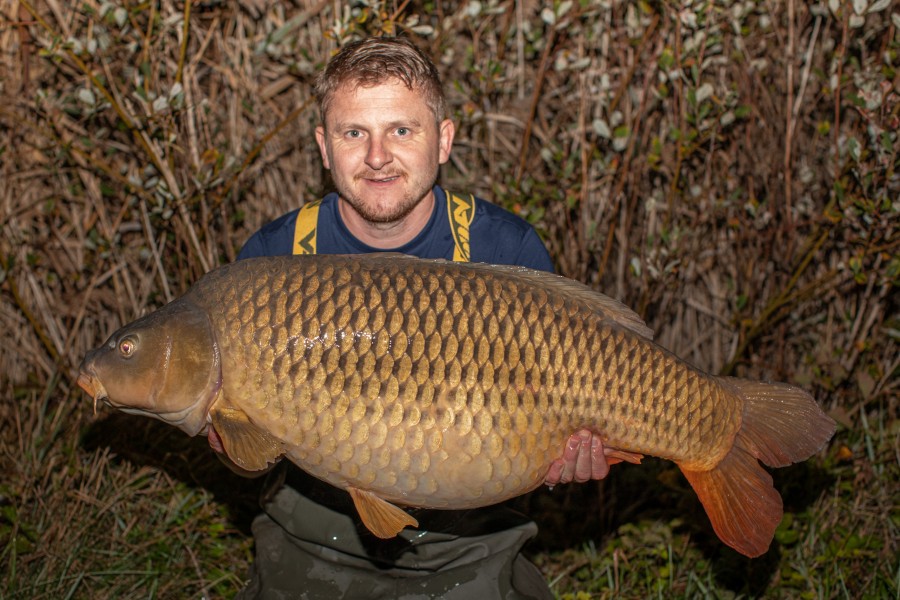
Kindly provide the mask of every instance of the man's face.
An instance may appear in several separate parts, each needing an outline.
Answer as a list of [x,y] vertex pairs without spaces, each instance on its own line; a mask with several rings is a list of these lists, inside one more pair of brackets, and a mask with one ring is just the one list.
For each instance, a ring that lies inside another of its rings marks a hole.
[[439,165],[448,160],[455,130],[451,121],[446,120],[438,125],[433,114],[421,96],[400,82],[390,82],[372,87],[354,87],[346,85],[336,91],[325,117],[325,125],[316,129],[316,137],[325,167],[330,170],[339,195],[367,221],[377,223],[395,223],[403,219],[424,199],[429,196],[437,177]]

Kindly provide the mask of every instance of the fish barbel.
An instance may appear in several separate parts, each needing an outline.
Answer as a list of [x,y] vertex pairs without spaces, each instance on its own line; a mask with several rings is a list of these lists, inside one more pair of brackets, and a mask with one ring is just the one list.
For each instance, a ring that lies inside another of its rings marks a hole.
[[491,505],[539,487],[570,434],[583,427],[599,435],[615,460],[639,461],[646,454],[675,461],[698,495],[720,539],[748,557],[766,552],[782,515],[782,500],[761,462],[777,468],[808,458],[830,439],[835,426],[806,391],[787,385],[713,376],[686,363],[651,340],[651,332],[636,314],[616,301],[564,277],[517,267],[418,259],[401,255],[267,257],[243,260],[209,271],[182,297],[119,330],[84,359],[77,382],[93,397],[126,412],[153,416],[195,435],[216,431],[230,460],[247,471],[261,471],[284,456],[314,476],[349,492],[364,524],[379,537],[391,537],[417,522],[399,506],[462,509]]

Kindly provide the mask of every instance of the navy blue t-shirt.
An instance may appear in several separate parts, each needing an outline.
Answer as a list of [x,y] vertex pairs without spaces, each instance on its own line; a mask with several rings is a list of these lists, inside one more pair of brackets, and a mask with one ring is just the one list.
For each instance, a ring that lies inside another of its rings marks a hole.
[[[489,202],[476,198],[475,213],[470,227],[471,261],[484,263],[516,265],[552,272],[554,268],[549,254],[533,227],[523,219]],[[400,247],[388,250],[371,247],[357,239],[347,228],[339,214],[337,193],[328,194],[323,199],[319,208],[316,235],[317,252],[321,254],[354,254],[389,251],[398,252],[424,258],[441,258],[452,260],[454,247],[447,211],[446,193],[438,186],[434,186],[435,203],[433,212],[426,226],[414,239]],[[262,256],[291,255],[298,208],[264,226],[249,238],[238,255],[238,259]]]

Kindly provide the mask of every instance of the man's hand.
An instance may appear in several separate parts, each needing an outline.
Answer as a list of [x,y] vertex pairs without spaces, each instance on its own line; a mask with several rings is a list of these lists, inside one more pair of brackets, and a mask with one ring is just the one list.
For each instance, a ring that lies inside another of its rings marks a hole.
[[545,478],[545,484],[552,487],[560,483],[569,483],[573,481],[581,483],[592,479],[597,480],[605,478],[609,471],[609,465],[601,439],[585,428],[574,433],[567,442],[562,457],[552,463]]

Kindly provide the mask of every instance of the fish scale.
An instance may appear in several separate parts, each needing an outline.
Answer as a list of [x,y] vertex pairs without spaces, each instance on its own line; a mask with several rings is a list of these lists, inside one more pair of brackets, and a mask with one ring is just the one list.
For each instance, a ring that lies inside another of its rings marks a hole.
[[[412,464],[411,454],[422,450],[422,431],[432,432],[438,420],[429,412],[439,406],[453,423],[461,413],[461,435],[477,434],[459,448],[470,461],[480,461],[487,440],[486,456],[492,460],[503,453],[512,461],[521,453],[545,457],[538,465],[549,464],[570,431],[587,424],[622,438],[611,441],[623,449],[659,455],[661,445],[672,446],[685,431],[680,427],[654,444],[638,425],[646,426],[649,408],[640,403],[616,401],[628,397],[654,398],[654,394],[632,393],[632,383],[653,373],[631,372],[642,358],[640,343],[607,325],[600,357],[586,350],[582,332],[597,316],[553,301],[544,290],[534,291],[511,284],[494,286],[491,306],[501,316],[495,329],[502,334],[493,351],[475,352],[475,342],[485,340],[479,297],[487,288],[484,282],[456,281],[445,269],[407,279],[385,260],[380,273],[349,268],[338,278],[330,264],[320,276],[314,271],[295,275],[302,279],[329,277],[334,281],[304,286],[300,303],[303,325],[294,323],[292,339],[274,359],[271,341],[284,326],[284,310],[271,310],[270,306],[288,306],[300,286],[288,286],[278,270],[268,280],[256,274],[253,300],[242,305],[254,307],[253,319],[243,315],[241,323],[254,323],[253,348],[246,348],[247,336],[240,332],[239,343],[222,342],[223,347],[240,349],[240,354],[222,352],[226,370],[246,370],[249,364],[279,364],[292,344],[304,350],[301,360],[291,360],[295,373],[313,373],[304,380],[261,376],[269,388],[259,395],[259,379],[244,380],[251,390],[226,383],[225,392],[230,399],[266,399],[257,408],[268,409],[272,398],[278,398],[289,414],[301,414],[308,406],[317,412],[315,444],[295,442],[291,451],[301,461],[315,462],[314,474],[327,479],[336,475],[346,484],[368,482],[374,478],[365,469],[383,469],[388,465],[349,460],[363,455],[354,446],[380,442],[367,439],[371,423],[352,424],[346,418],[346,406],[332,401],[337,397],[381,406],[409,406],[404,419],[389,418],[387,426],[407,443],[394,450],[399,471]],[[523,479],[507,464],[483,466],[492,488],[502,487],[508,497],[522,493]],[[419,495],[418,484],[407,478],[412,487],[385,498],[441,507],[451,500],[436,493],[432,479],[424,484],[426,494]],[[260,422],[283,438],[290,438],[291,421],[276,409]],[[468,406],[443,406],[430,400],[462,385],[466,386]],[[606,394],[594,392],[605,387],[592,376],[596,363],[615,364],[615,377],[607,378]],[[529,423],[524,447],[503,441],[512,433],[511,422]],[[419,354],[409,339],[415,337],[423,320],[422,344],[428,353]],[[526,485],[538,484],[543,474],[533,468]],[[416,291],[429,293],[430,301],[412,302]],[[334,316],[355,304],[356,310],[334,323]],[[409,377],[418,365],[427,365],[417,380]],[[597,427],[597,420],[620,424],[617,428]],[[461,457],[447,455],[442,462],[458,462]],[[309,394],[298,391],[303,383],[311,388]],[[544,419],[533,407],[551,412]],[[334,441],[321,446],[332,430]],[[222,297],[208,289],[203,297]],[[558,432],[546,434],[551,423]],[[442,460],[430,460],[438,470]],[[495,400],[485,405],[483,395]],[[222,331],[234,331],[222,322]],[[428,383],[444,381],[440,388]],[[527,414],[515,413],[521,405]]]
[[[398,255],[270,257],[240,261],[209,272],[181,298],[113,334],[109,342],[84,358],[78,383],[94,397],[131,412],[152,415],[178,426],[191,435],[216,433],[229,457],[242,469],[259,470],[285,456],[311,474],[350,493],[366,526],[383,538],[417,522],[395,505],[460,509],[496,503],[538,487],[572,432],[585,427],[601,438],[611,461],[639,461],[644,453],[676,461],[698,494],[722,540],[751,557],[766,550],[782,514],[781,501],[759,459],[774,467],[807,458],[829,439],[835,426],[807,393],[791,386],[715,377],[702,372],[652,342],[650,332],[634,313],[613,300],[569,279],[521,268],[422,260]],[[153,372],[161,352],[170,357],[164,378]]]

